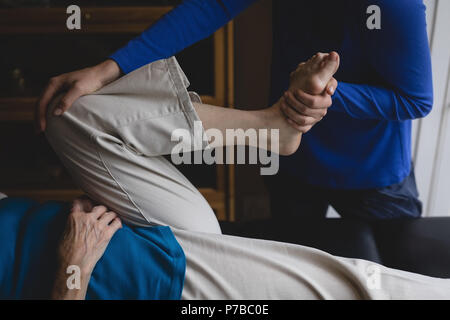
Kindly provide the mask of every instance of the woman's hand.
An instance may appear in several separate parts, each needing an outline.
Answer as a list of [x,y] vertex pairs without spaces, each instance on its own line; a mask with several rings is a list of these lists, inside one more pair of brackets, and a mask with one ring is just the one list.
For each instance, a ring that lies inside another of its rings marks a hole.
[[[114,212],[108,211],[106,207],[102,206],[98,206],[92,207],[92,203],[87,200],[78,199],[74,201],[59,248],[59,267],[52,297],[55,299],[84,299],[87,289],[91,274],[96,264],[102,256],[115,232],[122,227],[121,221]],[[69,266],[75,267],[79,271],[80,281],[80,288],[76,289],[69,289],[67,285],[67,280],[68,276],[67,271]]]
[[338,69],[340,64],[340,58],[338,53],[333,51],[329,53],[318,53],[306,62],[300,63],[294,71],[290,75],[289,89],[283,96],[281,104],[281,109],[287,119],[287,121],[293,128],[302,133],[308,132],[312,127],[326,116],[328,108],[332,105],[332,101],[331,96],[334,94],[338,84],[334,76]]
[[320,95],[311,95],[300,89],[286,91],[281,100],[281,109],[287,119],[287,121],[292,127],[301,132],[304,133],[308,132],[311,128],[325,117],[328,109],[332,104],[332,97],[338,85],[336,79],[332,78],[327,85],[326,89]]
[[46,127],[46,115],[48,105],[55,96],[61,92],[65,92],[59,104],[54,111],[56,116],[60,115],[70,108],[74,101],[84,95],[89,94],[98,90],[107,84],[117,79],[120,75],[120,69],[115,61],[109,59],[98,65],[64,74],[51,78],[36,104],[35,116],[37,131],[44,131]]

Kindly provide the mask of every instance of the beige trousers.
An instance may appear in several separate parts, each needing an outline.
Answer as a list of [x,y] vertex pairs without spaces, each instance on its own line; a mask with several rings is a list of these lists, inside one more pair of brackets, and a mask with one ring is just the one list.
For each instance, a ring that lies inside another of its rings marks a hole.
[[[161,60],[145,66],[117,80],[93,94],[79,98],[68,112],[59,118],[50,116],[46,134],[49,141],[77,184],[92,198],[120,214],[123,220],[132,225],[165,225],[182,229],[220,233],[220,228],[214,213],[207,202],[195,187],[167,160],[162,155],[169,155],[178,141],[171,141],[171,134],[174,129],[184,129],[192,131],[194,122],[199,120],[191,101],[198,96],[187,92],[188,81],[175,59]],[[49,109],[50,114],[59,99],[55,99]]]
[[[171,58],[147,65],[119,79],[93,94],[79,98],[69,111],[59,118],[50,115],[58,99],[54,101],[49,109],[47,138],[76,182],[91,198],[117,212],[126,223],[142,226],[151,225],[169,225],[186,254],[187,266],[182,299],[413,299],[417,298],[450,299],[450,280],[432,278],[387,268],[367,261],[336,257],[315,249],[289,244],[221,235],[219,224],[210,206],[197,190],[163,155],[168,155],[177,142],[170,139],[173,130],[182,128],[193,132],[193,122],[199,119],[192,104],[192,100],[199,101],[198,96],[187,91],[188,81],[175,59]],[[206,146],[202,141],[197,141],[197,145]]]

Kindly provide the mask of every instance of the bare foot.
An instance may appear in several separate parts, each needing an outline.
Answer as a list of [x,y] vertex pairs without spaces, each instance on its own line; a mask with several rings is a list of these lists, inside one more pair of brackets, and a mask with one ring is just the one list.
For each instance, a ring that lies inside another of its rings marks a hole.
[[320,94],[325,90],[326,86],[338,69],[340,61],[339,56],[335,51],[328,54],[318,53],[306,62],[300,64],[295,71],[290,74],[290,85],[289,90],[300,89],[312,95],[316,95]]
[[[328,54],[318,53],[305,63],[301,63],[295,71],[291,73],[290,86],[290,90],[300,89],[312,95],[317,95],[322,93],[325,89],[328,83],[339,67],[339,55],[335,52]],[[290,155],[296,152],[301,142],[302,133],[290,126],[280,107],[281,98],[274,106],[266,110],[266,119],[268,122],[268,127],[279,129],[279,151],[280,155]]]

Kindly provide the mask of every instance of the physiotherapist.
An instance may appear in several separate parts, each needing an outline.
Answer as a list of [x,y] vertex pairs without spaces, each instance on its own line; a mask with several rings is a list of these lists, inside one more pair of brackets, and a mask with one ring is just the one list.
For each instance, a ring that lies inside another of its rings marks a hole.
[[[426,116],[431,110],[433,101],[431,61],[426,28],[425,7],[422,0],[281,0],[273,2],[273,52],[272,56],[270,105],[284,94],[291,108],[286,114],[298,130],[305,132],[300,149],[292,156],[281,158],[279,174],[266,178],[271,197],[273,216],[285,219],[301,215],[312,218],[323,218],[330,204],[345,218],[376,219],[419,217],[422,211],[415,180],[411,154],[411,120]],[[196,42],[209,36],[257,0],[185,0],[145,31],[99,65],[52,78],[37,104],[38,126],[45,130],[45,110],[52,97],[60,91],[67,91],[56,114],[62,114],[80,96],[94,91],[119,77],[153,61],[172,56]],[[332,97],[324,95],[305,101],[300,93],[288,92],[289,75],[301,61],[305,61],[317,52],[337,51],[341,58],[341,66],[335,78],[340,82]],[[380,11],[367,10],[375,5]],[[325,110],[322,114],[316,113],[317,109]]]

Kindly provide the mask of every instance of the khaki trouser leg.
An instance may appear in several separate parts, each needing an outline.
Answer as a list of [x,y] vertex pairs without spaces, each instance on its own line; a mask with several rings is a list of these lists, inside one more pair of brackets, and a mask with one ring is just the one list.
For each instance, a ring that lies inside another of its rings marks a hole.
[[220,227],[212,209],[195,187],[169,162],[162,156],[169,154],[177,141],[170,141],[173,130],[182,128],[192,132],[193,122],[199,119],[193,107],[190,96],[186,89],[189,84],[174,57],[147,65],[121,78],[93,94],[79,98],[69,110],[60,117],[51,116],[58,99],[52,102],[48,117],[47,138],[75,181],[91,198],[115,211],[128,223],[135,225],[166,225],[181,229],[216,233],[220,233]]
[[185,254],[186,258],[186,275],[182,295],[182,299],[342,299],[346,300],[375,299],[450,299],[450,279],[439,279],[385,267],[366,260],[344,258],[331,255],[323,251],[303,246],[271,241],[195,232],[172,229]]

